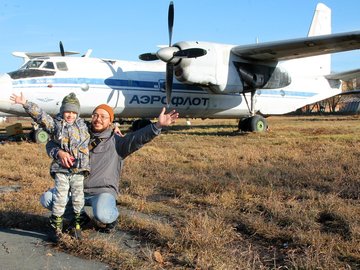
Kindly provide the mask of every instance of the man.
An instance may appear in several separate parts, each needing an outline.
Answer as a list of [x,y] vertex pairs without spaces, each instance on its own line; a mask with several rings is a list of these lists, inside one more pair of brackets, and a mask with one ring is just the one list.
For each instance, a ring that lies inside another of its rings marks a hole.
[[[150,124],[134,132],[129,133],[122,137],[115,134],[111,125],[114,119],[114,113],[112,108],[105,104],[101,104],[95,108],[92,115],[90,132],[91,136],[89,147],[90,153],[90,175],[84,182],[84,188],[85,204],[92,207],[94,216],[96,220],[105,226],[104,230],[107,232],[114,228],[116,225],[119,214],[116,205],[116,199],[119,191],[118,189],[123,162],[126,157],[160,134],[161,128],[174,124],[179,114],[173,110],[165,115],[165,108],[163,108],[155,124]],[[50,157],[58,160],[63,166],[68,168],[73,165],[73,157],[67,152],[60,149],[55,145],[50,142],[47,145],[47,151]],[[44,207],[51,209],[53,202],[53,190],[49,190],[41,196],[41,202]]]

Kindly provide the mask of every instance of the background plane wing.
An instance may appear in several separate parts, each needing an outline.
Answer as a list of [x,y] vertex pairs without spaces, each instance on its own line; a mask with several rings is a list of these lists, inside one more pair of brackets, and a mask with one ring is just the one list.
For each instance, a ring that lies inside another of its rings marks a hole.
[[337,79],[345,81],[348,81],[352,79],[359,78],[360,76],[360,69],[355,69],[357,70],[352,70],[344,72],[339,73],[335,73],[328,75],[324,76],[328,79]]
[[272,42],[258,43],[258,44],[239,46],[232,47],[232,53],[245,59],[265,61],[278,61],[306,57],[351,50],[360,49],[360,31],[355,31],[353,32],[348,32],[335,34],[316,36],[294,39]]

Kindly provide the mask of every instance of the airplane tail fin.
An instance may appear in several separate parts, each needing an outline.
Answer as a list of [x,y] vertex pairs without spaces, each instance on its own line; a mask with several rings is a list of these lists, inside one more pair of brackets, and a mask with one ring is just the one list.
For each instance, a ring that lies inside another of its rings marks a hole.
[[310,28],[308,33],[308,37],[321,35],[330,34],[331,34],[331,9],[329,8],[325,5],[321,3],[319,3],[316,8]]
[[[318,3],[314,14],[310,28],[308,33],[308,37],[322,35],[331,34],[331,9],[324,4]],[[319,75],[325,75],[330,74],[331,70],[331,54],[326,54],[324,55],[310,57],[306,59],[306,66],[308,71],[314,74]]]

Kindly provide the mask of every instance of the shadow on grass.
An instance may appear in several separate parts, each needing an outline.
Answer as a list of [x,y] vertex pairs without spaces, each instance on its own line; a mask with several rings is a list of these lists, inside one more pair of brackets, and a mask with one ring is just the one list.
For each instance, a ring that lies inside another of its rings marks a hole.
[[28,213],[12,211],[0,211],[0,227],[7,228],[14,228],[18,229],[35,231],[40,232],[45,232],[49,229],[48,224],[48,217]]
[[351,240],[352,236],[350,226],[346,220],[338,214],[326,211],[320,213],[318,217],[317,222],[321,224],[322,226],[321,230],[323,233],[336,234],[340,235],[345,241],[347,240]]
[[[176,126],[172,126],[171,128],[162,130],[165,133],[182,134],[200,136],[243,136],[249,134],[249,132],[243,132],[238,130],[236,126],[230,125],[209,125],[193,126],[180,125]],[[230,128],[234,130],[227,131],[222,130],[224,129],[231,129]]]
[[[339,114],[335,115],[329,114],[327,115],[304,115],[303,114],[304,118],[301,118],[301,115],[294,115],[292,121],[301,122],[311,122],[336,121],[359,121],[359,117],[358,116],[344,115]],[[290,120],[292,116],[289,116]],[[298,117],[300,118],[295,118]]]

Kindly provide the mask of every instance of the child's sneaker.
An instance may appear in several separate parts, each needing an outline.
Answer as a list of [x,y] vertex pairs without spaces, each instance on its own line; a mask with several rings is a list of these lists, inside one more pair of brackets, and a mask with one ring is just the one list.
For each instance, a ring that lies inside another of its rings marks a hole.
[[50,241],[55,242],[53,243],[58,243],[58,242],[62,235],[63,221],[63,219],[64,218],[53,215],[50,218],[50,231],[48,236]]
[[81,214],[75,214],[74,221],[74,235],[77,240],[82,240],[81,229],[81,223],[82,219],[81,218]]

